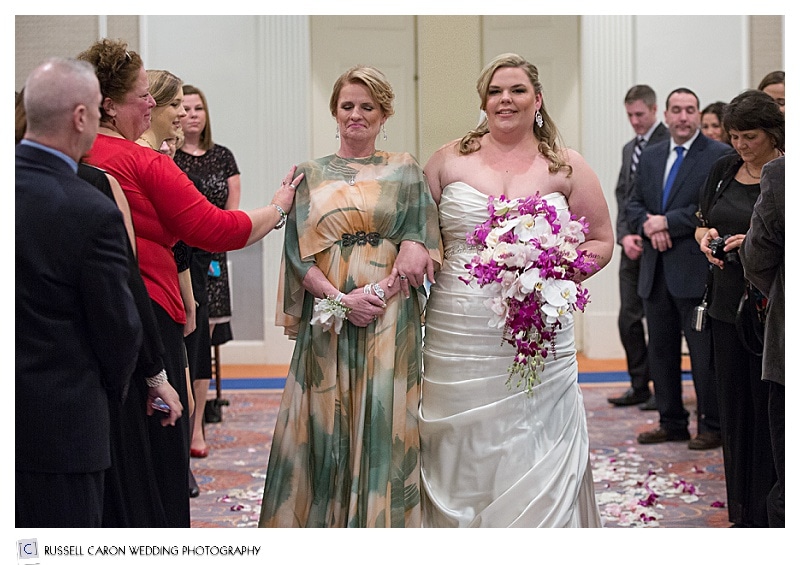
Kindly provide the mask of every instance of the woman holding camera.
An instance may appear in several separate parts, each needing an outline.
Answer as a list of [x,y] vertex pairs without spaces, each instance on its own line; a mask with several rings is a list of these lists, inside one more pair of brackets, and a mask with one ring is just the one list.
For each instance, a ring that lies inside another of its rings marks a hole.
[[748,90],[737,96],[724,108],[723,125],[737,154],[720,158],[711,171],[701,194],[699,214],[700,224],[694,236],[711,264],[708,317],[712,340],[718,395],[729,517],[734,527],[767,527],[767,496],[776,480],[770,441],[767,406],[768,386],[761,379],[761,352],[751,348],[739,338],[736,325],[737,308],[745,290],[744,272],[738,258],[738,250],[744,241],[755,202],[760,192],[760,173],[763,165],[783,154],[785,145],[784,118],[777,103],[762,91]]

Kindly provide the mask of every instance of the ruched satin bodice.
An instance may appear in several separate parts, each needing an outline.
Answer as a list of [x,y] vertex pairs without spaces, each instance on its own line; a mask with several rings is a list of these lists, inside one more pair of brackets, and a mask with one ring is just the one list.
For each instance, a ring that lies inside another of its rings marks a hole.
[[[502,341],[502,330],[488,327],[488,311],[483,304],[492,291],[463,283],[467,264],[476,252],[466,244],[466,235],[487,218],[487,195],[460,181],[444,186],[438,210],[445,257],[427,304],[420,417],[424,527],[503,527],[514,526],[531,527],[600,526],[589,464],[588,435],[582,396],[577,383],[577,366],[572,316],[562,317],[553,352],[548,358],[541,382],[530,397],[518,389],[509,390],[506,382],[515,347]],[[545,195],[547,202],[559,209],[567,209],[567,200],[561,192]]]

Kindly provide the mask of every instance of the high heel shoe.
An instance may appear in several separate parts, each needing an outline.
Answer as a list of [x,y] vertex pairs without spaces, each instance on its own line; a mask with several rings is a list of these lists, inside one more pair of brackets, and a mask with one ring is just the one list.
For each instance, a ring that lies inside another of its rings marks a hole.
[[190,448],[190,456],[193,458],[204,458],[208,456],[209,454],[209,448],[207,447],[203,449],[200,449]]
[[199,496],[200,492],[199,487],[193,474],[191,470],[189,472],[188,490],[189,498],[195,498]]

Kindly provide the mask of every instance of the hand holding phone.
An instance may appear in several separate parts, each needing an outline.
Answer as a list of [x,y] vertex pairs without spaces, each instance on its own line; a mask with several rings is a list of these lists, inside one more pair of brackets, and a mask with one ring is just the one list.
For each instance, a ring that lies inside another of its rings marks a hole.
[[151,403],[152,408],[159,411],[170,413],[170,406],[160,397],[156,397]]

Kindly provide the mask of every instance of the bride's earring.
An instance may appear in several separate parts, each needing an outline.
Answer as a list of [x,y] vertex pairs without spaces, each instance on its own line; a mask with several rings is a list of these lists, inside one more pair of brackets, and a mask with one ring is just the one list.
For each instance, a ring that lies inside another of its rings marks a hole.
[[535,116],[535,120],[538,127],[541,128],[543,127],[543,118],[539,110],[537,110]]
[[335,139],[340,139],[339,129],[338,125],[336,126]]
[[387,135],[385,129],[385,125],[382,125],[381,128],[383,135],[383,140],[386,141],[387,139]]

